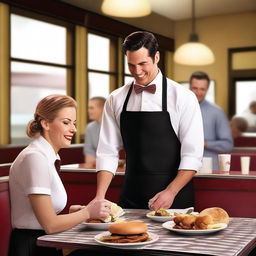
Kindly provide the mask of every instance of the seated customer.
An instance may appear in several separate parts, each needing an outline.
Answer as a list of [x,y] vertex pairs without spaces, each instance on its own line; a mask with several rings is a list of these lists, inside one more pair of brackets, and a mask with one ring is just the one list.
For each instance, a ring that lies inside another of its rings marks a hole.
[[246,119],[242,117],[236,116],[234,116],[230,121],[230,123],[233,139],[237,138],[242,136],[242,133],[246,132],[248,127],[248,123]]
[[245,131],[250,132],[256,132],[256,101],[252,101],[251,103],[250,101],[249,107],[248,109],[244,111],[241,115],[243,117],[247,120],[248,124],[247,130]]
[[96,152],[98,144],[101,124],[102,114],[105,102],[105,98],[101,97],[94,97],[89,100],[88,106],[88,110],[89,118],[92,122],[89,123],[85,131],[84,148],[85,162],[85,166],[83,167],[90,169],[95,169],[96,167]]
[[87,206],[71,206],[70,214],[59,214],[64,208],[67,201],[67,197],[65,189],[55,167],[56,162],[59,158],[58,152],[61,148],[69,146],[76,131],[76,111],[77,105],[74,99],[68,96],[62,95],[49,95],[41,100],[38,104],[34,116],[34,120],[30,121],[27,127],[27,135],[34,139],[18,156],[11,166],[9,180],[11,204],[12,233],[11,238],[9,255],[14,256],[26,256],[57,255],[55,248],[40,247],[36,245],[37,237],[48,234],[64,231],[73,227],[89,218],[103,218],[108,215],[110,208],[110,204],[107,200],[102,200],[90,202]]

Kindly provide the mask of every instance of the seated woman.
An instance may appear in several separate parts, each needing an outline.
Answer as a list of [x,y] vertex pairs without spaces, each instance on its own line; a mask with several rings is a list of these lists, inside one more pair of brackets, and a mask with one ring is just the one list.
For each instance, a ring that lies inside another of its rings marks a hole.
[[62,214],[58,215],[65,207],[67,200],[66,192],[61,180],[55,168],[55,162],[59,160],[58,152],[61,148],[69,146],[76,131],[76,111],[77,105],[74,99],[65,95],[49,95],[41,100],[38,104],[34,116],[34,120],[30,121],[27,127],[27,135],[34,139],[18,156],[11,166],[9,180],[11,203],[12,231],[9,256],[27,256],[58,255],[54,248],[40,247],[36,245],[36,241],[39,236],[64,231],[73,227],[89,218],[103,218],[109,214],[110,208],[110,202],[105,200],[93,201],[86,206],[71,206],[70,214]]

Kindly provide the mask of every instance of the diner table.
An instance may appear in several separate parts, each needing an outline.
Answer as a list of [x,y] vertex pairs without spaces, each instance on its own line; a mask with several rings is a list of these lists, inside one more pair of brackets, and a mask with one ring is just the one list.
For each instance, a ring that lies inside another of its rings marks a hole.
[[218,232],[200,235],[191,235],[175,233],[162,227],[162,223],[154,221],[146,216],[149,210],[135,209],[125,209],[125,214],[123,217],[128,221],[142,221],[148,225],[149,231],[159,236],[159,238],[156,242],[139,247],[125,247],[125,249],[108,247],[100,244],[94,240],[94,236],[105,231],[89,229],[82,223],[71,229],[63,232],[49,235],[45,235],[38,238],[37,243],[40,246],[56,247],[57,248],[84,249],[90,255],[156,255],[166,256],[169,255],[205,255],[228,256],[233,256],[237,255],[242,256],[248,255],[256,246],[256,218],[231,218],[228,227]]

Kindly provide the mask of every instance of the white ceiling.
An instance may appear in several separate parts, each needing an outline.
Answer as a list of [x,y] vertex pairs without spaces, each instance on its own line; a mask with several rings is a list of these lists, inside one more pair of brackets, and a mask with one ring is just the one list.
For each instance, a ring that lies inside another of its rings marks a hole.
[[[195,0],[195,13],[196,17],[205,17],[218,15],[231,14],[252,11],[256,11],[256,0]],[[149,0],[153,12],[168,18],[172,20],[179,20],[191,18],[191,10],[192,0]],[[101,14],[101,5],[104,0],[62,0],[62,1],[81,8]]]

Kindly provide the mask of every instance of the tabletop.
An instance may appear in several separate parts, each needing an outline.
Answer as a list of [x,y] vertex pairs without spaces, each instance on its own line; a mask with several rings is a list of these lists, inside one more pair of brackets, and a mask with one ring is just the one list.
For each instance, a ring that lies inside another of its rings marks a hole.
[[[99,252],[96,254],[101,256],[100,252],[106,255],[110,252],[113,254],[120,255],[120,250],[125,251],[125,255],[199,255],[246,256],[256,245],[256,219],[252,218],[231,218],[228,227],[225,229],[214,233],[201,235],[190,235],[178,234],[163,228],[162,223],[153,221],[145,216],[148,210],[126,209],[124,217],[129,221],[142,221],[148,224],[149,232],[151,232],[159,235],[159,240],[154,243],[138,248],[124,249],[119,249],[109,248],[99,244],[94,240],[94,236],[105,231],[88,229],[85,224],[80,224],[73,228],[64,232],[55,234],[42,236],[38,238],[37,243],[40,246],[44,246],[60,248],[71,248],[76,249],[80,248],[89,249]],[[135,249],[136,254],[133,253]]]

